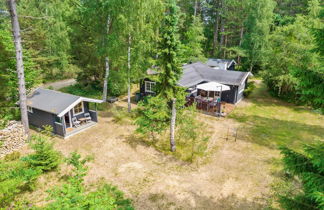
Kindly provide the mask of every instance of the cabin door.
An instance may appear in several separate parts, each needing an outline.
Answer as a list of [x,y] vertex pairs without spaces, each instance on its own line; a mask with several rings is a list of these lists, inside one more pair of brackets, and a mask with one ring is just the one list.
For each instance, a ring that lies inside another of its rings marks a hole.
[[71,118],[70,111],[64,115],[65,122],[66,126],[66,128],[68,128],[72,127]]

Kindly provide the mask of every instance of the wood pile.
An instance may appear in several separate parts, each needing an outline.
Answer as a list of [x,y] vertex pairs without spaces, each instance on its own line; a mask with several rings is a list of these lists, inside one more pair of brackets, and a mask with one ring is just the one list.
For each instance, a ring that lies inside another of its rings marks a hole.
[[27,137],[24,133],[24,128],[21,122],[15,121],[10,121],[5,129],[1,130],[0,131],[0,158],[4,157],[6,155],[12,153],[12,152],[17,150],[24,146],[26,141]]

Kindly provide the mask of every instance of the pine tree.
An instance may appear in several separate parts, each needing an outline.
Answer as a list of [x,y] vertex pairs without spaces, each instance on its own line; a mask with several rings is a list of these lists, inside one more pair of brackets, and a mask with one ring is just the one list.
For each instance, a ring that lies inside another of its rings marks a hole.
[[197,17],[193,17],[193,21],[185,35],[185,42],[181,45],[182,51],[181,55],[183,63],[194,62],[200,61],[203,62],[206,60],[202,46],[202,45],[205,40],[204,34],[203,31],[203,26],[201,20]]
[[45,172],[53,170],[57,168],[60,162],[60,153],[54,150],[53,148],[53,144],[48,142],[48,141],[45,137],[41,136],[33,136],[31,146],[31,148],[35,150],[35,153],[31,154],[24,158],[24,160],[28,163],[30,167],[40,169]]
[[281,205],[286,209],[320,209],[324,208],[324,142],[318,142],[317,144],[309,145],[305,145],[303,153],[297,152],[286,147],[281,147],[281,152],[284,156],[283,160],[286,170],[293,175],[297,176],[301,180],[303,192],[296,194],[293,196],[286,195],[282,195],[280,199]]
[[268,41],[270,29],[270,26],[272,22],[273,15],[273,11],[276,3],[272,0],[259,0],[257,1],[252,1],[250,4],[250,8],[249,13],[247,19],[245,23],[246,32],[243,40],[242,47],[246,52],[247,57],[245,60],[245,64],[248,68],[250,72],[257,66],[261,67],[265,54],[265,52],[268,46]]

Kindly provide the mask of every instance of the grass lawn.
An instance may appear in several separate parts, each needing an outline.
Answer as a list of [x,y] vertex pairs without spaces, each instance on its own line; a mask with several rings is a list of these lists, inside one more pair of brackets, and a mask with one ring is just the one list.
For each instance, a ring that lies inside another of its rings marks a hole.
[[[127,197],[132,198],[136,209],[263,209],[273,205],[272,201],[276,199],[273,189],[274,184],[281,188],[282,168],[278,146],[283,145],[299,148],[302,143],[309,143],[324,138],[324,117],[303,107],[299,107],[279,100],[270,96],[264,85],[260,83],[250,97],[238,104],[228,117],[220,118],[199,114],[199,120],[205,122],[209,138],[206,155],[191,163],[176,155],[164,152],[142,140],[133,137],[136,127],[133,123],[133,118],[126,112],[127,102],[126,97],[119,97],[119,101],[111,105],[105,105],[99,113],[99,123],[93,127],[67,139],[54,139],[56,148],[65,155],[77,151],[84,156],[90,155],[95,158],[89,165],[89,173],[85,181],[87,185],[92,185],[103,179],[125,192]],[[45,202],[49,181],[55,178],[44,177],[44,187],[36,192],[30,193],[25,196],[37,203]],[[81,93],[68,91],[68,92],[89,97],[95,96],[94,92]],[[168,138],[163,138],[161,144],[168,146]],[[179,148],[181,147],[181,142],[177,141]],[[132,108],[136,108],[136,104],[132,104]],[[238,128],[238,136],[234,131]]]
[[228,116],[231,118],[242,123],[240,129],[240,133],[243,133],[243,138],[248,141],[273,148],[275,148],[282,144],[296,149],[300,148],[301,144],[314,142],[316,140],[323,140],[324,136],[324,116],[302,107],[287,103],[275,98],[271,97],[263,83],[258,83],[257,87],[248,100],[241,102],[235,110]]

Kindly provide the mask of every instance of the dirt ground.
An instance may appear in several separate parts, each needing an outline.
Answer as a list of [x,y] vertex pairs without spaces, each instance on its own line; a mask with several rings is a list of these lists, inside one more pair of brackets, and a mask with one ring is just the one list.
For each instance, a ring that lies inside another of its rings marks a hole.
[[[87,184],[95,183],[103,178],[109,183],[115,185],[134,201],[135,209],[262,209],[266,204],[266,200],[270,192],[270,186],[274,179],[273,171],[271,163],[273,159],[279,157],[279,151],[241,140],[242,136],[239,131],[235,142],[235,128],[241,127],[237,122],[227,118],[217,118],[201,114],[203,120],[211,126],[212,136],[209,143],[207,157],[198,160],[192,164],[181,161],[157,151],[152,147],[134,141],[132,134],[135,128],[133,125],[122,125],[115,123],[112,116],[108,113],[100,112],[99,123],[93,127],[79,134],[65,140],[57,139],[56,148],[66,155],[76,150],[83,155],[91,155],[95,158],[90,164],[90,169],[86,180]],[[125,105],[123,100],[118,105]],[[247,106],[245,101],[241,106]]]

